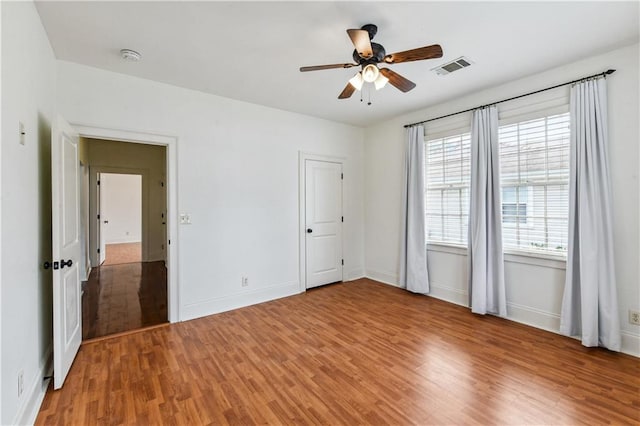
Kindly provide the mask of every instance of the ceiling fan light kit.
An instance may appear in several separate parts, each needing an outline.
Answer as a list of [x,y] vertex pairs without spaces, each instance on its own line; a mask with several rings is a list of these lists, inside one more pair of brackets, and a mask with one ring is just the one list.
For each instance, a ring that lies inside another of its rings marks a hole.
[[352,56],[356,63],[348,63],[300,67],[301,72],[361,66],[361,71],[351,78],[338,97],[340,99],[349,98],[356,90],[361,91],[365,82],[374,84],[376,90],[380,90],[389,82],[395,87],[403,92],[407,92],[416,87],[414,83],[388,68],[379,68],[378,63],[392,64],[438,58],[443,56],[442,48],[437,44],[395,53],[387,55],[383,46],[371,41],[377,33],[377,26],[368,23],[359,29],[348,29],[347,33],[355,47]]
[[349,82],[357,91],[361,90],[364,83],[364,80],[361,73],[359,72],[355,75],[349,81]]
[[379,70],[376,65],[373,64],[369,64],[364,67],[362,71],[362,77],[365,82],[371,83],[375,81],[378,77],[380,73]]
[[389,80],[389,79],[382,74],[380,73],[378,77],[374,82],[375,89],[378,90],[382,89],[386,85]]

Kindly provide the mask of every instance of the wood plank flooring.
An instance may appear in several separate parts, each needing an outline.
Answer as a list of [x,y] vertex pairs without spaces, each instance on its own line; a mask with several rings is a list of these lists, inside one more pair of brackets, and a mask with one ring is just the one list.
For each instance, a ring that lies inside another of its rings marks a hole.
[[299,295],[190,321],[83,345],[61,391],[48,391],[35,424],[85,425],[90,424],[190,425],[211,424],[327,424],[335,425],[474,424],[634,424],[640,423],[640,359],[626,355],[582,346],[578,341],[498,318],[475,316],[465,308],[363,279],[357,281],[318,288]]
[[138,262],[93,268],[86,285],[82,299],[83,327],[83,340],[104,336],[167,322],[167,280],[164,262]]
[[136,242],[134,243],[129,243],[107,244],[105,248],[106,249],[105,260],[101,266],[114,265],[126,263],[142,262],[142,247],[141,242]]

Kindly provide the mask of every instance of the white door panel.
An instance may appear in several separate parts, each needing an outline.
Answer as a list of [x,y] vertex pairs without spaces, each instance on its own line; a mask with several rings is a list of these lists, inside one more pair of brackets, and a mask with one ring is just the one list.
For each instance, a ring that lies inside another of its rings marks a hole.
[[103,264],[106,258],[106,226],[108,222],[106,215],[107,208],[106,207],[106,197],[105,182],[102,178],[102,174],[98,172],[97,183],[97,197],[98,205],[97,210],[98,214],[97,219],[98,227],[97,225],[99,246],[99,265]]
[[305,160],[305,201],[306,261],[306,289],[342,280],[342,165],[337,163],[313,160]]
[[52,129],[52,224],[53,286],[54,377],[54,389],[60,389],[69,371],[80,345],[82,336],[81,311],[81,285],[79,268],[81,252],[80,229],[80,201],[79,184],[78,136],[62,118],[58,117]]

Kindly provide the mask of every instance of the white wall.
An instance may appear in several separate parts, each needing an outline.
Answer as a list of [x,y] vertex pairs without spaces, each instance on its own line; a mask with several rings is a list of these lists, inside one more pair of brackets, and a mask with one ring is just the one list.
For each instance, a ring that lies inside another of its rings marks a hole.
[[[608,78],[610,155],[613,191],[614,235],[618,292],[624,351],[640,356],[640,327],[628,323],[628,309],[640,310],[639,186],[638,181],[639,162],[638,97],[639,87],[638,44],[587,59],[447,102],[430,108],[401,116],[365,130],[365,263],[367,276],[392,284],[397,284],[399,243],[401,181],[404,153],[404,125],[410,123],[470,108],[614,68],[618,71]],[[559,326],[559,315],[565,276],[564,263],[544,260],[533,261],[522,256],[506,256],[505,269],[509,318],[557,332]],[[432,246],[427,253],[433,296],[466,305],[468,300],[466,251]]]
[[[58,60],[58,103],[61,113],[72,123],[174,136],[178,137],[178,203],[180,212],[191,214],[192,225],[180,225],[177,242],[178,254],[181,319],[188,319],[299,292],[298,249],[298,151],[345,157],[344,207],[345,219],[344,232],[345,280],[363,276],[363,129],[144,80]],[[241,276],[249,277],[249,287],[241,287]]]
[[104,191],[105,208],[101,209],[108,224],[104,227],[106,234],[106,244],[110,244],[140,242],[142,238],[142,175],[102,173],[100,179],[101,191]]
[[[0,424],[23,424],[34,420],[44,393],[42,385],[50,354],[52,339],[52,312],[51,271],[42,270],[42,261],[51,260],[51,209],[50,154],[51,123],[54,115],[55,87],[55,58],[35,7],[31,2],[1,2],[2,77],[1,190],[2,197],[1,252],[2,256],[0,314],[0,384]],[[24,372],[24,392],[19,399],[17,393],[17,378],[19,370]],[[19,143],[18,124],[20,120],[25,126],[25,145]]]

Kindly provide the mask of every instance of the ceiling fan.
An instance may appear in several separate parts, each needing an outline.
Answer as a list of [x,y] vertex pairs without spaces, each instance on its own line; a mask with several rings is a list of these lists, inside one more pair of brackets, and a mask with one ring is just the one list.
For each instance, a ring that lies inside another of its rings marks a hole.
[[355,48],[352,55],[355,63],[347,63],[300,67],[301,72],[341,68],[348,68],[361,66],[361,70],[352,78],[337,98],[342,99],[349,98],[356,90],[360,90],[365,82],[373,83],[377,91],[388,82],[403,92],[407,92],[413,89],[416,84],[388,68],[378,68],[378,63],[393,64],[443,57],[442,47],[437,44],[395,53],[387,54],[383,46],[371,41],[377,33],[377,25],[368,24],[359,29],[348,29],[347,32]]

